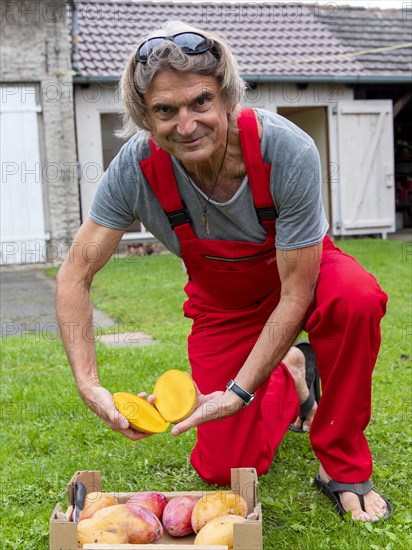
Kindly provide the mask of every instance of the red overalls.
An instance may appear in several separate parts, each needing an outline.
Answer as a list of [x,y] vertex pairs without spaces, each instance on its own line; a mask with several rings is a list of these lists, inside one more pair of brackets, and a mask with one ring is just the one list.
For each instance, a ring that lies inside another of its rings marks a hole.
[[[188,351],[193,377],[203,395],[225,389],[226,383],[236,376],[249,354],[280,297],[280,281],[276,263],[275,236],[275,210],[269,184],[270,166],[263,163],[254,110],[246,109],[240,113],[238,122],[241,145],[257,216],[267,231],[266,242],[259,244],[239,241],[201,240],[195,235],[179,195],[169,154],[151,143],[151,156],[139,163],[180,241],[182,258],[190,278],[185,288],[188,298],[184,305],[184,315],[194,320],[188,340]],[[310,433],[312,447],[329,475],[339,482],[363,482],[371,476],[372,460],[363,432],[370,418],[371,378],[380,343],[379,323],[384,314],[387,298],[373,278],[351,257],[344,254],[325,236],[320,272],[315,301],[305,326],[316,354],[323,393]],[[219,421],[210,422],[197,427],[197,442],[191,456],[191,463],[203,480],[225,486],[230,483],[230,467],[255,467],[259,475],[267,472],[276,449],[291,422],[298,416],[299,404],[293,379],[285,365],[280,363],[266,382],[257,389],[255,401],[237,414]]]

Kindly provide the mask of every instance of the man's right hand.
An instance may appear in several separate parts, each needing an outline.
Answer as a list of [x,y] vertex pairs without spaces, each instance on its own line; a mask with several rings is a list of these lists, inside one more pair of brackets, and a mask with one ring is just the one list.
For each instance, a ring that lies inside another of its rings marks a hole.
[[[126,418],[119,412],[115,406],[113,398],[110,392],[101,386],[95,386],[88,389],[87,394],[81,396],[89,408],[107,424],[111,429],[120,433],[131,440],[134,441],[149,437],[151,434],[141,432],[132,428]],[[146,398],[149,403],[154,402],[154,396],[150,395],[147,399],[147,394],[143,392],[138,394],[139,397]]]

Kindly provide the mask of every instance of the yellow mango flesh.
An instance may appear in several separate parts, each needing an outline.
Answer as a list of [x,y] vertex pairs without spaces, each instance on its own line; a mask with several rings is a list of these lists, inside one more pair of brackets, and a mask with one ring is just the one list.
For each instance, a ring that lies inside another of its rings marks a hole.
[[187,373],[175,369],[171,369],[162,374],[157,381],[154,388],[153,393],[156,397],[154,404],[161,415],[167,422],[175,424],[187,418],[195,410],[197,403],[197,395],[195,386],[193,380]]
[[113,395],[115,405],[119,412],[127,418],[131,427],[141,432],[153,434],[165,432],[170,424],[161,416],[156,408],[148,403],[145,399],[127,392],[118,392]]

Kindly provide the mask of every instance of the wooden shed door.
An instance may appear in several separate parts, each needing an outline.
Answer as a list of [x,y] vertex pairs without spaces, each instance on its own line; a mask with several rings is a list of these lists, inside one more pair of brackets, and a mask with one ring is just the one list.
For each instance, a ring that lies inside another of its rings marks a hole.
[[395,231],[394,155],[392,101],[358,100],[354,101],[338,103],[336,110],[337,122],[338,192],[338,212],[335,218],[334,234],[345,235],[381,233],[385,236],[387,232]]
[[26,85],[1,85],[0,90],[0,148],[2,173],[1,184],[1,247],[0,264],[44,262],[46,234],[45,229],[42,182],[42,171],[40,155],[38,121],[40,106],[36,104],[35,86]]

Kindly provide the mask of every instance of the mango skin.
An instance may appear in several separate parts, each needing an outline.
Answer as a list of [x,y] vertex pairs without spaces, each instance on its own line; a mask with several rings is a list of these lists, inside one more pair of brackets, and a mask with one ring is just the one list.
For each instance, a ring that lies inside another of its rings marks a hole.
[[100,492],[91,492],[86,495],[84,508],[79,515],[79,521],[92,517],[97,510],[117,504],[118,504],[118,500],[114,496]]
[[153,390],[155,397],[154,405],[165,420],[170,423],[175,424],[185,419],[193,413],[197,405],[197,394],[195,385],[191,377],[188,373],[175,369],[170,369],[162,374],[158,379]]
[[115,525],[111,522],[104,519],[88,518],[78,522],[78,547],[83,549],[83,545],[89,543],[97,543],[120,544],[127,543],[129,539],[127,533],[121,526]]
[[193,510],[191,520],[193,531],[197,533],[209,522],[217,517],[229,514],[240,516],[246,519],[247,513],[247,504],[243,497],[233,493],[229,493],[221,491],[207,494],[198,500]]
[[163,536],[164,530],[160,521],[154,513],[146,508],[131,503],[129,504],[120,504],[99,510],[94,514],[93,519],[103,519],[108,521],[115,526],[124,530],[128,536],[128,542],[133,544],[145,544],[155,542]]
[[146,508],[150,510],[161,520],[163,515],[163,512],[168,502],[167,497],[162,493],[151,491],[145,491],[143,492],[139,492],[130,497],[126,503],[127,504],[135,504]]
[[126,392],[118,392],[113,395],[114,402],[118,411],[126,417],[131,427],[141,432],[151,434],[162,433],[167,430],[170,424],[161,416],[156,408],[144,399],[136,395]]
[[182,537],[193,533],[193,529],[191,523],[191,518],[193,509],[199,498],[189,495],[187,496],[176,496],[170,500],[164,509],[162,522],[165,530],[168,534],[174,537]]
[[242,523],[246,521],[242,516],[228,514],[215,518],[210,521],[200,530],[195,539],[194,545],[227,545],[228,550],[233,550],[234,539],[233,532],[233,523]]

